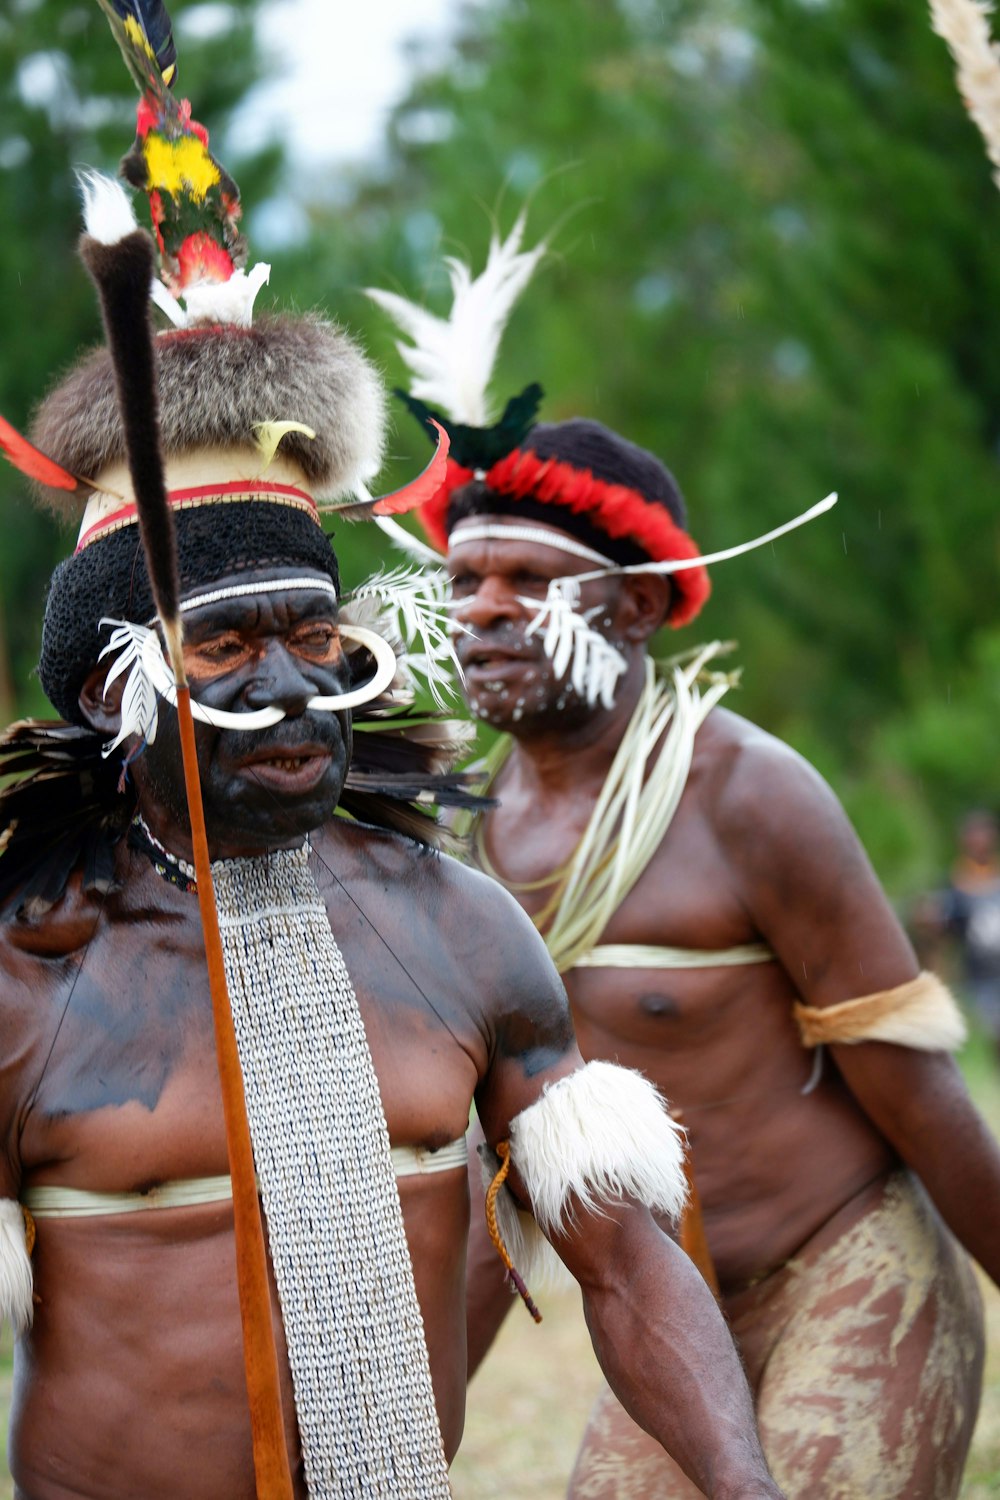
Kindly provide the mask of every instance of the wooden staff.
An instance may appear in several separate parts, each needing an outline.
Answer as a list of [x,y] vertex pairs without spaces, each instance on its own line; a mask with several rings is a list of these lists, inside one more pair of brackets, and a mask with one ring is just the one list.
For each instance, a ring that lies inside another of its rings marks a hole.
[[272,1319],[271,1291],[243,1082],[225,974],[203,810],[193,718],[183,659],[183,638],[176,539],[160,453],[155,362],[148,293],[154,270],[154,249],[148,234],[138,229],[109,245],[85,234],[80,252],[97,286],[111,351],[146,564],[177,687],[177,712],[201,920],[204,933],[233,1198],[237,1278],[258,1500],[293,1500]]

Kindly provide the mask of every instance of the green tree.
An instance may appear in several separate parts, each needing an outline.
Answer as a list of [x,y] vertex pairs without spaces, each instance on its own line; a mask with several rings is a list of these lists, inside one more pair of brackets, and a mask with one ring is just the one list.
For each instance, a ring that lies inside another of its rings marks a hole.
[[[496,385],[503,394],[541,378],[549,417],[594,414],[660,453],[675,469],[689,498],[692,530],[707,551],[766,529],[837,487],[842,499],[834,514],[769,551],[720,568],[700,632],[738,638],[746,670],[740,705],[754,718],[815,755],[856,809],[890,873],[915,876],[937,857],[933,792],[884,760],[888,740],[875,727],[910,721],[957,681],[973,635],[991,620],[998,555],[996,508],[1000,263],[994,252],[1000,207],[977,134],[964,118],[944,46],[931,32],[924,9],[877,0],[649,0],[503,0],[466,11],[453,56],[420,74],[391,121],[388,166],[360,185],[349,211],[322,225],[338,275],[400,287],[443,306],[445,287],[428,272],[444,249],[482,258],[492,207],[507,188],[503,217],[529,192],[539,233],[567,213],[553,253],[513,318]],[[394,376],[403,376],[384,322],[352,305]],[[397,442],[411,463],[419,449],[401,426]],[[873,816],[888,797],[898,804],[889,820]],[[319,292],[326,261],[305,272]]]

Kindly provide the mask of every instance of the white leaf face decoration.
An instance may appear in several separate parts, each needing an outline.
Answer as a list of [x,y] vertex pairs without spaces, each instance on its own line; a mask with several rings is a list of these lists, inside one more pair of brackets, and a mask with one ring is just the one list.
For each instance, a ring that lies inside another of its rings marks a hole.
[[444,572],[414,570],[404,566],[377,575],[352,593],[351,602],[376,600],[384,613],[392,618],[407,645],[418,648],[407,652],[405,662],[407,669],[423,678],[437,708],[446,709],[448,699],[455,697],[455,678],[461,678],[461,670],[455,655],[451,637],[454,627],[448,620],[449,584]]
[[529,637],[544,629],[543,650],[552,663],[554,676],[559,682],[567,677],[574,692],[592,707],[599,701],[607,710],[613,706],[618,680],[627,671],[627,662],[621,652],[589,623],[596,610],[583,615],[578,611],[579,587],[574,577],[552,580],[543,605],[530,598],[520,598],[519,603],[536,612],[526,631]]

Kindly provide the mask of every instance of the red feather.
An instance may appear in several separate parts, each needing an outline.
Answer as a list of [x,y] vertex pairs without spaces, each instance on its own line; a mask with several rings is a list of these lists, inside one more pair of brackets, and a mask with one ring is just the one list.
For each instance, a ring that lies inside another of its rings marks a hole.
[[438,441],[436,451],[429,464],[414,480],[399,489],[379,498],[373,507],[373,514],[384,515],[402,514],[424,504],[440,489],[444,481],[450,444],[449,436],[443,427],[433,419],[429,419],[438,433]]
[[83,488],[81,481],[60,466],[35,447],[0,415],[0,448],[14,466],[26,476],[47,486],[72,492]]

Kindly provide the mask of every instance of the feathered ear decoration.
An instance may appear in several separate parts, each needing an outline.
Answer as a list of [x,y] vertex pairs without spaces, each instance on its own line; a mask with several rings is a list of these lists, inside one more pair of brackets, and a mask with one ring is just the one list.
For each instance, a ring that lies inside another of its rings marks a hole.
[[379,573],[345,598],[343,617],[354,623],[356,607],[370,602],[375,607],[382,633],[386,633],[384,623],[386,617],[409,647],[401,665],[423,679],[437,708],[445,709],[447,697],[455,695],[455,677],[461,677],[461,669],[455,656],[452,641],[453,626],[448,621],[449,583],[441,569],[422,571],[403,567]]
[[[412,343],[398,343],[399,353],[415,377],[411,384],[412,396],[444,413],[454,440],[456,425],[473,429],[486,429],[492,420],[488,392],[502,335],[513,307],[546,250],[546,241],[526,252],[521,249],[527,215],[522,211],[505,241],[493,234],[485,268],[475,279],[469,267],[455,257],[446,258],[453,299],[449,318],[441,318],[399,295],[370,287],[366,294],[384,309]],[[537,400],[541,392],[533,386],[519,400]],[[511,402],[499,425],[511,420]],[[418,407],[421,418],[435,414]]]

